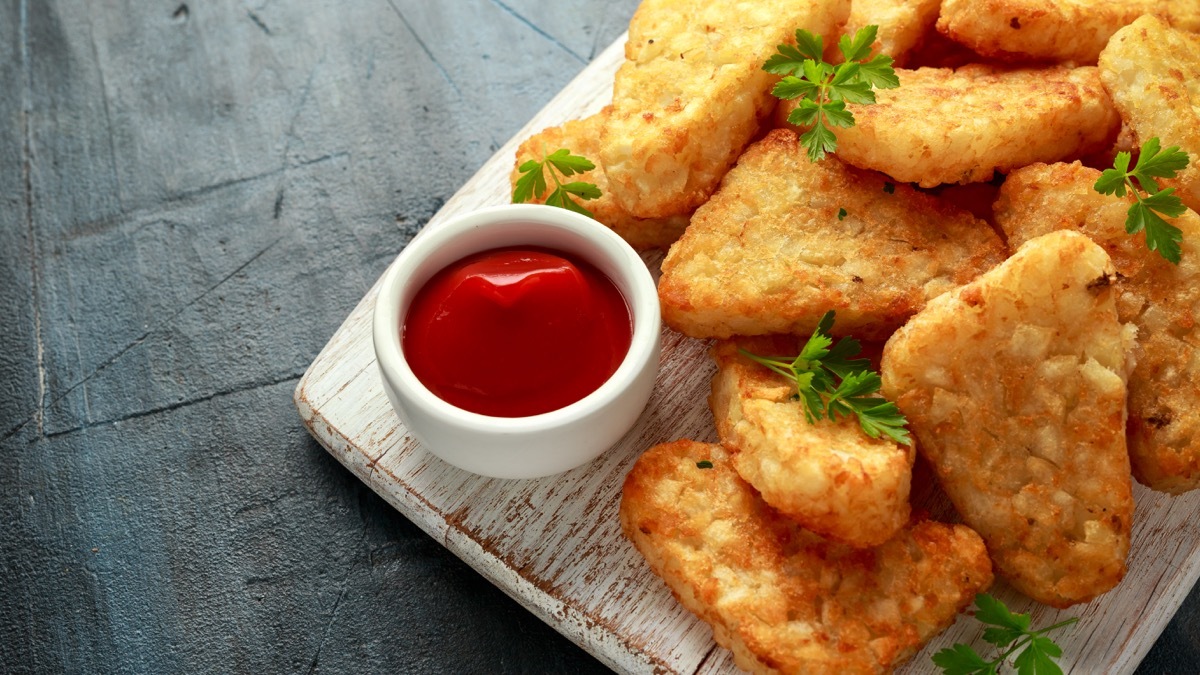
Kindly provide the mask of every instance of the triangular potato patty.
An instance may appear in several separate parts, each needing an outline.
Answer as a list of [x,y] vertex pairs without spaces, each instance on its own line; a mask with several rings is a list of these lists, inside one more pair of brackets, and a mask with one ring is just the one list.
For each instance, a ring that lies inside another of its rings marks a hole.
[[1031,598],[1059,608],[1086,601],[1112,588],[1124,576],[1133,507],[1129,461],[1125,441],[1126,374],[1134,330],[1118,322],[1113,264],[1102,249],[1080,233],[1059,231],[1029,241],[1003,264],[964,287],[936,299],[889,340],[882,360],[883,394],[906,414],[921,453],[929,459],[945,490],[966,522],[983,536],[999,574]]
[[747,150],[710,201],[697,210],[684,236],[673,246],[663,264],[659,292],[665,322],[693,338],[781,333],[810,334],[827,310],[836,310],[838,319],[833,331],[866,339],[884,339],[930,299],[973,278],[1005,259],[1005,246],[989,226],[966,212],[876,173],[849,168],[834,157],[811,163],[792,130],[775,130]]

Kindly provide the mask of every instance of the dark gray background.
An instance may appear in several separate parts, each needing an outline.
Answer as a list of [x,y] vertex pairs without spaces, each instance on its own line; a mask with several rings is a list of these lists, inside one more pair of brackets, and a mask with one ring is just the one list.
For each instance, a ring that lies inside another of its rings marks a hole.
[[[602,666],[523,610],[376,497],[309,439],[290,402],[299,375],[397,252],[479,166],[625,27],[635,0],[425,0],[320,1],[5,0],[0,7],[0,660],[5,672],[601,672]],[[1195,672],[1200,661],[1200,598],[1193,594],[1149,657],[1141,672]]]

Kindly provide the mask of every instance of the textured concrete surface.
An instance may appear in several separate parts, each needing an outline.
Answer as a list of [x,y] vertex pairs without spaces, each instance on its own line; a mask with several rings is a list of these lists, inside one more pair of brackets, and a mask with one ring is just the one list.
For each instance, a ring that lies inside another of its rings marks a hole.
[[[394,255],[486,158],[625,27],[635,0],[444,0],[149,1],[11,0],[0,5],[0,508],[0,670],[7,672],[603,672],[605,668],[519,607],[362,486],[307,436],[289,400],[298,376]],[[1200,660],[1200,597],[1192,596],[1143,666],[1143,672],[1194,672]]]

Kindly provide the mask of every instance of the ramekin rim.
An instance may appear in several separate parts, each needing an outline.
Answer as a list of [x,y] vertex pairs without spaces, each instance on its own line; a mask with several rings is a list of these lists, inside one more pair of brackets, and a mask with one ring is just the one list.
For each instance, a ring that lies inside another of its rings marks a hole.
[[[418,406],[422,412],[444,424],[471,431],[502,435],[530,434],[560,428],[588,417],[610,406],[635,383],[640,373],[657,357],[661,330],[661,317],[657,291],[651,273],[637,252],[609,228],[582,214],[551,206],[523,204],[492,206],[456,215],[421,232],[403,249],[384,274],[373,313],[373,338],[376,355],[382,374],[407,404]],[[610,261],[622,278],[613,281],[628,288],[623,290],[633,318],[633,330],[629,349],[615,372],[597,389],[574,403],[542,414],[513,418],[488,416],[458,408],[436,396],[415,377],[404,356],[400,340],[400,300],[406,284],[421,262],[441,246],[488,228],[530,223],[565,230],[596,246],[593,253]]]

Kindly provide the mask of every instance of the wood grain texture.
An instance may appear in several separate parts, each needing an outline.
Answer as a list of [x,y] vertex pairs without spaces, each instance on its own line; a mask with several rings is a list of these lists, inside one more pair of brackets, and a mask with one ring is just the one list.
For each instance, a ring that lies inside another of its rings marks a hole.
[[[622,478],[641,451],[657,443],[677,438],[712,440],[714,433],[706,401],[712,369],[705,344],[664,329],[662,366],[655,392],[640,423],[614,449],[591,464],[558,476],[526,482],[486,479],[458,470],[425,453],[403,428],[382,391],[371,347],[370,319],[377,288],[372,288],[302,378],[294,394],[300,414],[317,439],[369,486],[525,606],[612,667],[625,672],[719,673],[735,670],[727,653],[712,643],[709,628],[683,610],[619,533],[616,514]],[[1057,638],[1066,653],[1061,663],[1067,673],[1133,673],[1200,574],[1200,527],[1191,515],[1200,504],[1200,494],[1171,498],[1139,487],[1129,574],[1119,587],[1094,602],[1062,612],[1036,604],[1002,585],[994,591],[1017,611],[1032,611],[1035,625],[1045,625],[1069,616],[1081,616],[1080,627]],[[543,127],[590,114],[608,101],[611,77],[622,57],[620,40],[602,54],[486,163],[426,226],[433,229],[453,214],[508,201],[508,177],[517,141]],[[978,625],[962,619],[899,671],[906,673],[931,672],[930,654],[955,642],[966,642],[985,652]],[[934,512],[949,513],[945,503],[926,504]],[[661,257],[647,254],[646,263],[656,270]]]

